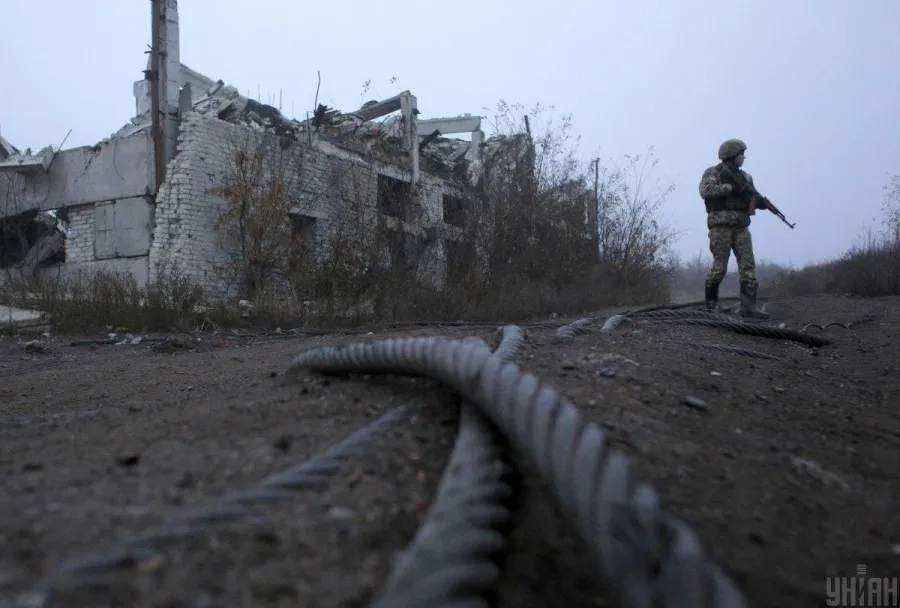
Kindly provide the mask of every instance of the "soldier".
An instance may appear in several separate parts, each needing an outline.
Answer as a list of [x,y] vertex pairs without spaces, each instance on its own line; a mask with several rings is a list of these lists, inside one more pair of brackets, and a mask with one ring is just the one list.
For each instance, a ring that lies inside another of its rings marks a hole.
[[721,144],[718,151],[719,164],[705,169],[699,184],[699,192],[705,203],[709,233],[709,245],[713,261],[706,280],[705,290],[706,310],[718,313],[718,301],[719,285],[726,275],[730,252],[734,251],[739,271],[740,293],[740,316],[764,319],[769,315],[756,307],[758,284],[755,273],[755,262],[749,225],[756,208],[767,209],[766,202],[752,195],[755,190],[751,176],[741,169],[745,159],[746,143],[737,139],[730,139]]

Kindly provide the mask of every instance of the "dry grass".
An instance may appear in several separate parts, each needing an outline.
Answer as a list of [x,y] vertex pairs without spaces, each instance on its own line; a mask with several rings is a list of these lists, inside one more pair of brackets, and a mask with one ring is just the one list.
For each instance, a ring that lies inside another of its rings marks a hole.
[[0,302],[20,308],[41,310],[50,314],[54,328],[58,331],[77,331],[105,329],[109,327],[140,331],[170,330],[174,327],[180,327],[193,322],[193,308],[202,301],[202,291],[176,271],[162,272],[156,282],[142,286],[133,275],[108,272],[80,273],[67,278],[59,274],[49,276],[45,274],[40,279],[24,276],[14,271],[7,271],[0,289]]
[[870,232],[865,237],[860,244],[856,245],[837,259],[827,262],[808,266],[802,269],[784,272],[765,287],[771,295],[782,296],[819,294],[823,293],[844,294],[861,297],[874,297],[900,294],[900,239],[888,237],[879,237]]

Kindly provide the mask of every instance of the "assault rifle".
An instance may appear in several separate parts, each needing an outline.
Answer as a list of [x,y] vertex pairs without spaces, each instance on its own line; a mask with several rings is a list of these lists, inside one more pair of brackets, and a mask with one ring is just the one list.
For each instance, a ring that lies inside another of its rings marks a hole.
[[736,194],[748,198],[755,198],[763,202],[767,209],[792,229],[797,225],[789,222],[781,211],[768,199],[758,192],[754,186],[739,171],[735,171],[723,164],[723,173],[728,176]]

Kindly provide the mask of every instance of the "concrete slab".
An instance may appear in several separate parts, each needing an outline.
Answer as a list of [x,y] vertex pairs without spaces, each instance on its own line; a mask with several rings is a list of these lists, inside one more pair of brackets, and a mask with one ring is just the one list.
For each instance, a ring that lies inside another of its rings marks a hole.
[[26,310],[10,306],[0,304],[0,331],[46,331],[49,326],[49,315],[45,312],[30,310]]

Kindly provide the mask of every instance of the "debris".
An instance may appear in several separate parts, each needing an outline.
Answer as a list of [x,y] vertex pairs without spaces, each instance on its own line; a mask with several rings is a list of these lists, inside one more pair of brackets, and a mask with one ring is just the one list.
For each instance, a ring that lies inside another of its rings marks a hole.
[[140,344],[142,340],[142,336],[134,336],[130,333],[125,335],[123,340],[115,343],[118,345],[136,345]]
[[685,404],[697,410],[705,412],[709,410],[709,406],[706,401],[696,397],[688,395],[685,399]]
[[26,353],[33,354],[46,354],[48,350],[45,344],[38,340],[33,340],[24,344]]
[[49,328],[49,316],[46,312],[31,310],[27,310],[0,304],[0,330],[5,331],[15,331],[39,333],[46,333]]
[[278,449],[286,453],[290,448],[293,442],[293,437],[289,434],[282,434],[275,440],[273,445]]
[[195,479],[193,475],[189,472],[184,472],[182,476],[175,482],[175,486],[182,489],[192,487],[195,483]]
[[153,555],[137,563],[136,568],[137,572],[145,574],[157,571],[165,565],[165,559],[159,555]]
[[837,487],[844,491],[850,491],[850,485],[841,477],[835,473],[823,469],[819,463],[815,461],[796,457],[791,457],[791,463],[798,472],[809,476],[819,481],[828,487]]
[[168,353],[173,353],[183,349],[190,349],[196,347],[198,341],[193,339],[189,340],[178,336],[174,336],[161,341],[153,346],[154,351]]
[[116,459],[116,461],[120,466],[129,467],[136,465],[139,462],[140,458],[139,454],[131,452],[127,452],[119,455]]
[[638,367],[640,364],[633,360],[616,353],[601,353],[594,361],[604,364],[616,363],[617,362],[627,363]]
[[339,506],[332,506],[327,513],[327,517],[331,519],[342,520],[351,520],[356,518],[356,514],[351,510],[347,508]]

